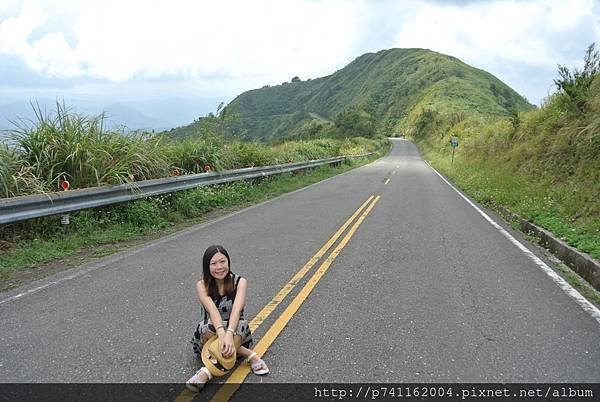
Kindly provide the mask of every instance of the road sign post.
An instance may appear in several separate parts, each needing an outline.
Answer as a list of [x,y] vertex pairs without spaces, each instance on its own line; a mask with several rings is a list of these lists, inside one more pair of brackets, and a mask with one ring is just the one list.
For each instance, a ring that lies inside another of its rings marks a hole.
[[451,164],[453,164],[455,149],[456,148],[458,147],[458,138],[453,136],[451,139],[450,143],[452,148],[452,159]]

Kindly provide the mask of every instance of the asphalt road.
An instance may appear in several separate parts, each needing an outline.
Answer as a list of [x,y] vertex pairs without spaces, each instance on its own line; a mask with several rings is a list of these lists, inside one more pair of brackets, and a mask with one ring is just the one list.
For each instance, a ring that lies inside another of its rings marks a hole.
[[[563,291],[531,260],[443,181],[420,157],[414,144],[397,139],[390,154],[374,163],[204,225],[0,295],[0,382],[184,382],[198,366],[189,343],[199,312],[194,287],[201,274],[201,256],[208,244],[224,244],[232,259],[232,269],[249,279],[247,317],[253,318],[371,194],[381,197],[264,356],[273,372],[264,379],[251,375],[245,381],[250,382],[600,382],[600,323]],[[268,319],[256,331],[254,340],[259,341],[312,274],[314,267]],[[540,251],[522,240],[535,254]]]

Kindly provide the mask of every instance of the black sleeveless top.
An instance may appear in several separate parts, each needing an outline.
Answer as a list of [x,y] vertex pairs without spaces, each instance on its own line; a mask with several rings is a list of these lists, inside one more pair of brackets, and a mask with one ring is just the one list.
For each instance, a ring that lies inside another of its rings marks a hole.
[[[211,297],[220,314],[223,321],[229,321],[230,316],[237,292],[237,289],[239,281],[242,277],[236,274],[232,273],[233,277],[233,290],[225,295],[218,295],[215,297]],[[205,321],[210,318],[207,310],[202,307],[203,312],[202,316]],[[244,315],[243,308],[240,314],[240,319],[243,319],[243,313]]]

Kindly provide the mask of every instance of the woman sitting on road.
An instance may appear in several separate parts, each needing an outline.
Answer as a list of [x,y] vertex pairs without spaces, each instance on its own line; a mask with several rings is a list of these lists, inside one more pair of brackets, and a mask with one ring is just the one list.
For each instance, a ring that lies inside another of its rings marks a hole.
[[[197,282],[196,290],[202,306],[203,321],[198,325],[192,341],[195,353],[201,353],[203,345],[214,336],[218,336],[218,344],[220,353],[225,357],[230,357],[236,352],[238,357],[244,357],[250,364],[253,372],[258,375],[263,375],[269,372],[267,365],[256,353],[249,349],[252,339],[248,321],[243,318],[243,309],[245,305],[247,284],[246,279],[230,272],[230,259],[226,250],[222,246],[214,245],[207,248],[203,257],[203,279]],[[205,383],[212,378],[212,374],[206,367],[202,367],[187,381],[186,386],[196,392],[203,388]],[[241,345],[236,350],[234,344]]]

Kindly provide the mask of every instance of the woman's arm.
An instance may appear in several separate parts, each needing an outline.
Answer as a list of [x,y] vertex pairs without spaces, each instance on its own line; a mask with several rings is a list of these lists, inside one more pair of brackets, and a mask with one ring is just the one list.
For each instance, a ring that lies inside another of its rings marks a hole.
[[241,312],[245,304],[247,283],[244,278],[240,278],[236,290],[236,296],[232,308],[225,336],[221,345],[222,349],[221,350],[224,356],[230,356],[235,351],[235,347],[233,340]]
[[216,332],[220,340],[225,334],[226,330],[223,326],[222,318],[213,300],[208,296],[203,280],[197,281],[196,288],[197,294],[200,301],[205,310],[208,312],[210,319],[215,328]]
[[[230,318],[227,327],[235,331],[240,317],[241,312],[245,305],[246,300],[246,296],[247,282],[245,278],[240,278],[237,287],[235,300],[233,304],[231,313],[230,314]],[[232,332],[228,331],[230,333]]]

